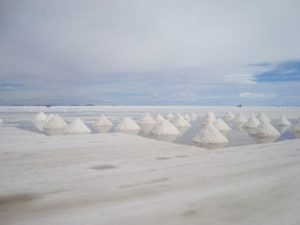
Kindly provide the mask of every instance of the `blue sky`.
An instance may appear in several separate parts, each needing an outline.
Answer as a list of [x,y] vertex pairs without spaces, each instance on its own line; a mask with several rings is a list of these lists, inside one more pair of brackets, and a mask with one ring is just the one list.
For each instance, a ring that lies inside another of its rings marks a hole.
[[26,1],[10,0],[2,0],[0,6],[0,105],[31,104],[84,104],[123,105],[300,105],[300,19],[300,2],[293,0],[234,1],[230,0],[192,1],[164,0],[166,1],[120,0],[94,0],[82,1],[76,0],[46,1],[30,0]]

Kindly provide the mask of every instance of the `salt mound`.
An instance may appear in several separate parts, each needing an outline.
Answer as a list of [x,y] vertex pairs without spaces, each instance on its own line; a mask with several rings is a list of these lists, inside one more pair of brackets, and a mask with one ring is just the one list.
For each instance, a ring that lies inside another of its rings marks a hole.
[[247,118],[243,113],[239,112],[238,112],[233,121],[237,123],[245,123],[249,120]]
[[1,120],[0,118],[0,126],[2,126],[3,122],[2,118]]
[[186,127],[190,126],[189,122],[188,122],[183,118],[184,117],[180,115],[176,115],[176,116],[172,122],[176,127]]
[[191,113],[191,117],[192,121],[196,120],[197,116],[195,113]]
[[66,130],[66,133],[72,134],[81,133],[90,133],[91,131],[84,123],[81,119],[77,117],[68,127]]
[[280,133],[276,130],[277,129],[273,127],[271,123],[266,122],[262,122],[260,126],[258,126],[257,130],[255,135],[262,138],[266,138],[276,136],[280,136]]
[[156,119],[157,122],[161,122],[160,121],[164,120],[164,119],[161,114],[157,114]]
[[247,122],[244,126],[244,127],[249,128],[256,128],[260,125],[260,121],[252,114],[251,113],[250,117]]
[[299,120],[294,126],[293,124],[292,130],[295,132],[300,132],[300,118]]
[[218,130],[222,131],[226,131],[231,130],[229,126],[220,118],[218,118],[213,124]]
[[96,122],[95,124],[98,128],[99,127],[103,126],[110,127],[113,125],[111,121],[103,114],[102,114]]
[[157,121],[153,119],[151,115],[149,113],[145,113],[139,122],[139,124],[144,125],[152,125],[157,123]]
[[227,112],[224,117],[224,120],[228,122],[230,122],[234,120],[235,116],[232,112]]
[[54,130],[58,130],[67,128],[68,126],[61,116],[57,114],[56,114],[52,116],[48,122],[47,121],[44,127],[45,129]]
[[45,122],[49,122],[54,116],[54,114],[49,114],[51,115],[48,115],[45,121]]
[[280,117],[278,124],[280,126],[291,126],[291,124],[289,120],[284,116],[283,115],[281,116]]
[[207,113],[203,121],[203,123],[204,125],[209,123],[213,123],[216,119],[215,114],[212,112],[208,112],[210,113]]
[[205,126],[193,139],[194,142],[205,144],[220,144],[227,143],[229,142],[227,138],[211,123],[209,123],[205,125]]
[[179,135],[180,133],[178,129],[169,121],[167,119],[163,119],[155,126],[151,132],[152,134],[156,136],[170,135]]
[[37,122],[45,122],[47,119],[47,117],[45,113],[41,112],[40,112],[36,115],[35,120]]
[[191,121],[191,119],[192,119],[188,113],[185,113],[183,117],[186,121]]
[[122,121],[117,125],[116,130],[121,131],[135,131],[140,130],[140,127],[139,126],[132,118],[128,117],[124,117]]
[[173,117],[174,119],[174,114],[172,113],[168,113],[166,117],[169,121],[172,121]]
[[262,122],[268,123],[272,121],[270,119],[265,113],[261,112],[263,113],[259,113],[257,117],[261,123]]

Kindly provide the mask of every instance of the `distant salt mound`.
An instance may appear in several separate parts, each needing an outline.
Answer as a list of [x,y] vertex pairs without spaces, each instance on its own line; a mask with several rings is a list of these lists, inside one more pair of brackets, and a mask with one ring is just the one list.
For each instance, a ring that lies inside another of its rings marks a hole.
[[122,121],[117,125],[116,130],[119,131],[136,131],[140,130],[140,126],[130,117],[124,117]]
[[67,124],[61,116],[57,114],[54,115],[49,119],[44,126],[45,129],[52,130],[61,130],[67,128],[68,126]]
[[98,119],[95,124],[95,126],[100,127],[111,127],[113,125],[111,121],[103,114],[98,118]]
[[280,117],[278,124],[280,126],[291,126],[291,124],[289,120],[284,116],[283,115],[281,116]]
[[231,130],[229,126],[220,118],[216,119],[216,121],[214,121],[213,125],[220,131],[226,131]]
[[235,116],[232,112],[227,112],[224,117],[224,120],[228,122],[230,122],[234,120]]
[[145,113],[142,117],[140,121],[139,122],[140,125],[153,125],[157,123],[158,122],[154,119],[153,118],[149,113]]
[[175,135],[179,135],[180,133],[178,129],[169,121],[167,119],[163,119],[155,126],[151,132],[153,135],[158,136],[164,136],[171,135],[169,136]]
[[0,120],[0,126],[4,125],[3,124],[3,120],[1,118]]
[[187,113],[185,113],[183,117],[187,122],[188,122],[192,120],[191,116]]
[[184,117],[180,115],[176,115],[172,122],[176,127],[186,127],[190,126],[189,122],[188,122],[183,118]]
[[204,127],[192,140],[195,142],[203,144],[220,144],[227,143],[229,142],[227,138],[211,123],[209,123],[204,126]]
[[197,115],[195,113],[191,113],[191,120],[193,121],[197,119]]
[[45,113],[41,112],[39,112],[35,117],[35,122],[45,122],[47,119],[47,115]]
[[166,118],[170,121],[173,121],[171,120],[175,117],[173,113],[171,113],[171,112],[167,114]]
[[164,120],[164,119],[161,114],[157,114],[156,119],[157,122],[161,122],[160,121]]
[[78,118],[75,118],[73,122],[67,127],[66,132],[68,134],[79,134],[90,133],[91,131],[84,123],[81,119],[77,117]]
[[214,113],[213,112],[209,112],[209,114],[208,112],[204,118],[203,123],[204,125],[209,123],[213,123],[216,119],[216,117]]
[[258,137],[262,138],[266,138],[271,137],[280,136],[280,134],[278,130],[274,127],[273,127],[271,123],[267,122],[262,122],[261,125],[258,126],[257,130],[255,135]]
[[249,128],[256,128],[260,125],[260,121],[252,114],[251,114],[249,119],[248,120],[245,124],[244,127]]
[[264,113],[262,112],[258,114],[257,119],[261,122],[270,123],[271,122],[270,118]]
[[247,118],[243,113],[239,112],[238,112],[233,121],[236,123],[245,123],[249,120]]

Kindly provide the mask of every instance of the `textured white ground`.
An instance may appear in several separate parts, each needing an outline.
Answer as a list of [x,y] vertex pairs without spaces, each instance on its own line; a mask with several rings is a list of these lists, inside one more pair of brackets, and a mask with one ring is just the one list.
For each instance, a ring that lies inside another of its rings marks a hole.
[[[239,225],[285,225],[300,225],[300,140],[296,139],[282,142],[211,150],[159,141],[142,137],[117,133],[65,136],[47,136],[15,127],[15,123],[5,110],[1,113],[10,121],[10,125],[0,128],[0,224],[41,225],[97,225],[101,224],[130,225],[152,224]],[[19,114],[19,118],[28,119],[27,115]],[[296,116],[297,112],[292,109],[290,115]]]

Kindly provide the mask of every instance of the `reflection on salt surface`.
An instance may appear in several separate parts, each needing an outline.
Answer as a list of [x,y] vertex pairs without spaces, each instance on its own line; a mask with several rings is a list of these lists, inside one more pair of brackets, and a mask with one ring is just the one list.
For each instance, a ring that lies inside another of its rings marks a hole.
[[140,133],[140,130],[124,130],[120,132],[126,134],[131,135],[136,135]]
[[44,132],[45,134],[50,135],[64,135],[65,134],[65,130],[61,129],[45,129]]

